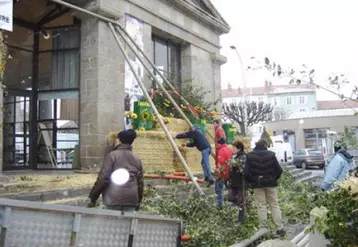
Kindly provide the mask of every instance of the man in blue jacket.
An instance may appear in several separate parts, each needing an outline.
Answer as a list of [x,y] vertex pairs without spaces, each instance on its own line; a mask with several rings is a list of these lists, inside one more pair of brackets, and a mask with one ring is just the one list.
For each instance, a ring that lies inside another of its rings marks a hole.
[[211,150],[211,146],[204,133],[203,134],[199,127],[200,126],[194,125],[193,130],[180,134],[179,134],[175,137],[178,139],[192,139],[192,143],[183,144],[187,147],[196,147],[202,154],[202,158],[201,162],[204,175],[204,179],[208,182],[208,187],[215,183],[214,182],[214,181],[211,174],[210,159]]
[[353,156],[346,151],[341,144],[337,143],[336,144],[334,148],[335,153],[332,158],[328,161],[328,165],[326,171],[323,183],[321,185],[321,189],[324,191],[328,191],[334,189],[334,183],[337,181],[341,181],[345,180],[350,171],[354,168],[353,163]]

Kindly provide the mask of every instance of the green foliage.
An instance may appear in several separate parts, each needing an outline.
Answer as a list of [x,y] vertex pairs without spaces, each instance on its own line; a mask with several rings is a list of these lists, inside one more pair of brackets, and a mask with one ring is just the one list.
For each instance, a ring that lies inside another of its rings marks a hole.
[[324,199],[323,206],[328,209],[327,214],[323,217],[317,218],[315,224],[311,230],[315,229],[324,234],[331,241],[331,246],[340,247],[346,247],[352,245],[352,246],[358,243],[358,199],[351,194],[349,190],[339,189],[331,193],[326,193]]
[[315,188],[309,183],[295,183],[293,177],[291,173],[286,170],[282,175],[280,179],[280,184],[278,192],[278,196],[280,201],[280,206],[282,211],[284,215],[287,219],[289,223],[297,223],[302,222],[307,223],[309,222],[310,214],[311,210],[317,206],[323,205],[324,197],[324,192],[319,191]]
[[[214,199],[206,198],[198,196],[185,199],[181,201],[176,194],[172,194],[170,197],[166,198],[156,195],[152,188],[145,193],[152,195],[149,197],[146,196],[141,206],[141,210],[173,218],[180,219],[185,221],[186,234],[194,238],[190,241],[185,243],[184,246],[189,247],[220,247],[229,246],[250,237],[257,231],[258,225],[256,205],[252,197],[252,193],[247,193],[246,200],[250,206],[245,223],[241,225],[237,224],[238,218],[237,208],[225,203],[222,211],[216,207]],[[284,171],[279,181],[278,194],[282,211],[285,218],[291,223],[308,223],[310,216],[310,212],[313,208],[322,203],[324,193],[316,190],[311,184],[301,183],[294,183],[294,179],[289,171]],[[271,223],[270,230],[275,229]]]
[[338,138],[336,142],[341,146],[348,148],[357,148],[358,146],[358,142],[357,140],[355,131],[351,130],[353,129],[345,125],[344,130],[344,131],[338,134]]
[[[206,102],[205,98],[207,94],[211,93],[211,90],[206,90],[201,86],[195,85],[191,82],[184,82],[181,88],[177,89],[179,94],[187,101],[193,106],[199,107],[207,111],[212,110],[218,102],[218,100],[213,102]],[[167,98],[165,94],[160,90],[153,89],[154,91],[153,101],[161,115],[167,117],[173,116],[177,118],[181,118],[180,114],[176,110]],[[169,87],[165,87],[169,92],[178,105],[182,107],[182,109],[186,115],[190,118],[193,114],[187,109],[186,109],[185,105],[181,98],[169,89]]]
[[266,129],[266,127],[264,127],[263,132],[261,136],[261,139],[265,139],[268,143],[269,146],[272,146],[273,144],[273,140],[272,142],[271,136]]
[[217,207],[212,199],[201,197],[190,197],[182,202],[174,197],[169,199],[164,199],[160,197],[157,197],[147,200],[143,203],[142,210],[152,212],[158,213],[167,217],[177,218],[185,221],[186,234],[190,235],[193,239],[183,244],[188,247],[225,247],[241,241],[253,235],[257,229],[258,222],[255,214],[250,214],[243,225],[237,224],[238,212],[237,208],[226,204],[220,211]]

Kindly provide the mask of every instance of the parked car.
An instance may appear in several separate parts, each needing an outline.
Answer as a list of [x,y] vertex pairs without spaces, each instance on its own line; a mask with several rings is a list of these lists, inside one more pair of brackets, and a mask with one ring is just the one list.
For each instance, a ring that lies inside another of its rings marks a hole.
[[324,155],[321,149],[302,149],[300,150],[296,150],[293,154],[293,164],[298,168],[306,169],[306,168],[314,166],[318,166],[320,169],[324,169],[326,164]]

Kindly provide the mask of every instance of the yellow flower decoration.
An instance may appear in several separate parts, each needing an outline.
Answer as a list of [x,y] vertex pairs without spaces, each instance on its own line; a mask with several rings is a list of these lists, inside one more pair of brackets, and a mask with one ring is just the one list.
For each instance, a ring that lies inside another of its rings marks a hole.
[[149,120],[150,115],[149,114],[147,110],[146,110],[142,112],[141,116],[143,120]]
[[126,115],[126,117],[131,115],[133,113],[130,111],[126,111],[124,115],[125,117]]
[[4,66],[0,66],[0,70],[2,73],[5,69]]
[[138,116],[136,115],[138,114],[132,113],[131,116],[132,119],[137,119]]
[[138,130],[140,132],[145,132],[147,130],[143,127]]
[[211,113],[211,117],[214,117],[212,118],[216,117],[217,114],[216,111],[211,111],[210,115]]
[[166,125],[171,123],[171,120],[168,118],[164,118],[163,121]]

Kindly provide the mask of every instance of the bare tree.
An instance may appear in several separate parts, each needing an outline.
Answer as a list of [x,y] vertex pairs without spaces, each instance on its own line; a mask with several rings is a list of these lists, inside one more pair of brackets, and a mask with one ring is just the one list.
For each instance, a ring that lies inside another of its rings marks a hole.
[[287,117],[287,113],[284,109],[280,108],[275,108],[273,111],[272,116],[272,120],[275,121],[285,120]]
[[[258,123],[267,121],[271,121],[273,108],[270,103],[269,105],[263,102],[256,102],[252,101],[252,102],[247,101],[245,102],[226,104],[223,105],[223,111],[226,116],[231,120],[239,124],[241,131],[242,136],[246,136],[246,128]],[[247,111],[247,126],[245,126],[245,117],[244,108],[246,103]]]

